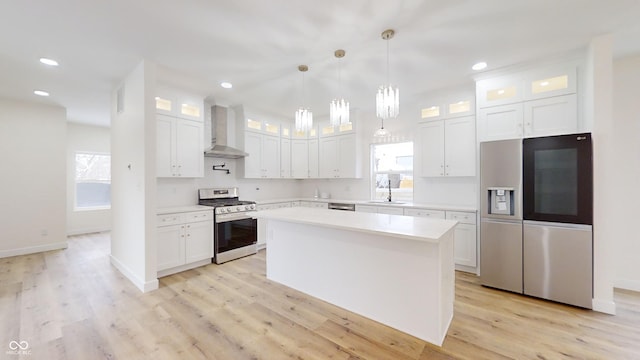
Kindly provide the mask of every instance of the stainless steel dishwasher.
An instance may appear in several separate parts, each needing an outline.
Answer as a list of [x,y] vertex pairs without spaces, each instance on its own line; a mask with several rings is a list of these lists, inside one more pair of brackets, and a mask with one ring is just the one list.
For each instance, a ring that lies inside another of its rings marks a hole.
[[328,203],[328,209],[336,210],[349,211],[355,211],[355,204],[349,203]]

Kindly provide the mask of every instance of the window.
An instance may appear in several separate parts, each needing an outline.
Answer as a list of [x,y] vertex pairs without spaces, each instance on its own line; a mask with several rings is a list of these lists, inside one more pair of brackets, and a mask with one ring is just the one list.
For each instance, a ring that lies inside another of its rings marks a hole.
[[413,201],[413,142],[404,142],[406,143],[382,144],[378,144],[372,145],[372,199],[387,199],[390,187],[393,200]]
[[75,156],[75,209],[78,210],[110,208],[110,182],[111,178],[110,165],[110,154],[84,153],[78,152]]

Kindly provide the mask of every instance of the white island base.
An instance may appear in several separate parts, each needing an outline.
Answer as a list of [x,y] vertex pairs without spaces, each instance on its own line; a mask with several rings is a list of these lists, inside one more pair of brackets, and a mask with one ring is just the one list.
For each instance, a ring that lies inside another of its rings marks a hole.
[[438,220],[381,214],[342,212],[333,210],[298,208],[281,209],[262,211],[257,214],[259,221],[266,222],[267,234],[267,278],[404,332],[431,343],[441,346],[453,316],[454,287],[453,232],[456,221]]

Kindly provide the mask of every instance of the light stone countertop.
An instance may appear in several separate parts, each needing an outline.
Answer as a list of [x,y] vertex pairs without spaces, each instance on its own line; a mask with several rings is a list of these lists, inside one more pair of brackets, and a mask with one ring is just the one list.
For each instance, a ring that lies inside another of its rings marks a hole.
[[259,205],[264,204],[270,204],[287,202],[300,201],[318,202],[327,203],[343,203],[360,205],[377,206],[393,207],[438,210],[453,211],[476,212],[478,211],[475,207],[454,205],[430,204],[407,202],[397,203],[390,203],[382,201],[358,200],[335,199],[329,198],[330,199],[316,198],[291,198],[277,199],[259,200],[255,202]]
[[314,208],[296,207],[257,211],[251,215],[259,219],[278,220],[293,223],[313,225],[322,227],[356,231],[421,241],[436,242],[456,225],[458,221],[439,219],[359,212],[349,212]]

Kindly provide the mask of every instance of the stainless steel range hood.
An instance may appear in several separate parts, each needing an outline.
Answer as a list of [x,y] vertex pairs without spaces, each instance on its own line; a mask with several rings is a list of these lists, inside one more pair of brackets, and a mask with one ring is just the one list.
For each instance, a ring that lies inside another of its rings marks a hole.
[[211,148],[207,149],[204,154],[207,157],[212,157],[232,159],[242,158],[249,155],[244,151],[234,148],[228,141],[233,139],[233,135],[235,128],[235,117],[233,112],[234,111],[222,106],[215,105],[211,107],[211,123],[212,143]]

